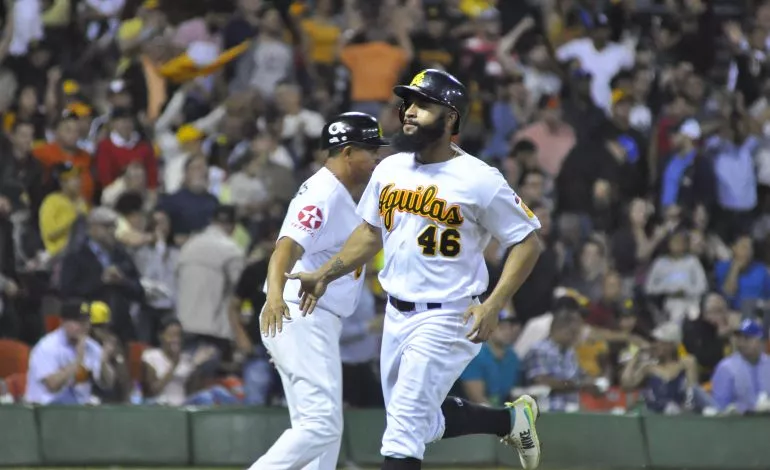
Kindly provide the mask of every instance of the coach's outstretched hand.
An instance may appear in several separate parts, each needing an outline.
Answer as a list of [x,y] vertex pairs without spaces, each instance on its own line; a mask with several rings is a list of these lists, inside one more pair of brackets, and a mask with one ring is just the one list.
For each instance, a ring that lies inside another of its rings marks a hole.
[[475,343],[481,343],[486,341],[497,326],[499,321],[499,309],[493,309],[483,304],[478,305],[473,305],[464,313],[464,325],[473,317],[474,321],[471,331],[465,336]]
[[325,293],[328,284],[324,281],[318,271],[312,272],[302,272],[285,274],[287,279],[295,280],[299,280],[301,284],[298,294],[300,301],[300,309],[304,316],[312,313],[315,308],[319,298]]
[[264,310],[261,315],[260,324],[260,328],[263,335],[275,337],[276,334],[281,332],[282,330],[283,319],[291,319],[290,310],[283,299],[280,295],[275,297],[268,297]]

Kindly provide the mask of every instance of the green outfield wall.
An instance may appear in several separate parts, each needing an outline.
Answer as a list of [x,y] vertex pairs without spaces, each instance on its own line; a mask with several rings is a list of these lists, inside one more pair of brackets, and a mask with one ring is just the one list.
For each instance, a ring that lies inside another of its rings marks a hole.
[[[115,406],[91,407],[43,407],[1,406],[0,411],[0,467],[55,466],[168,466],[245,467],[263,453],[288,425],[288,415],[284,409],[258,408],[184,409],[156,407]],[[618,416],[599,414],[544,414],[537,424],[543,447],[543,469],[550,469],[712,469],[729,470],[770,469],[770,417],[717,417]],[[442,441],[428,446],[425,463],[436,466],[481,467],[519,467],[515,454],[495,440],[484,435]],[[381,459],[379,452],[381,434],[384,427],[384,411],[347,411],[340,462],[349,460],[361,466],[377,466]]]

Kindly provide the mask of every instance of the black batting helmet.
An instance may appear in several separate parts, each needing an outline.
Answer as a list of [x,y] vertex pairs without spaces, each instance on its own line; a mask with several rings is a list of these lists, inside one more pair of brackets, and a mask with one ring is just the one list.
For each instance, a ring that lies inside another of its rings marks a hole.
[[458,119],[453,130],[453,136],[459,133],[462,121],[467,114],[469,103],[468,93],[465,87],[457,78],[446,72],[435,69],[427,69],[418,73],[412,80],[409,85],[399,85],[394,88],[394,93],[403,100],[399,115],[402,123],[403,122],[406,110],[411,100],[417,97],[450,108],[458,114]]
[[321,140],[321,149],[328,150],[347,145],[358,145],[372,147],[378,147],[387,146],[388,142],[382,138],[382,130],[376,118],[368,114],[357,112],[347,112],[339,115],[327,122],[322,131]]

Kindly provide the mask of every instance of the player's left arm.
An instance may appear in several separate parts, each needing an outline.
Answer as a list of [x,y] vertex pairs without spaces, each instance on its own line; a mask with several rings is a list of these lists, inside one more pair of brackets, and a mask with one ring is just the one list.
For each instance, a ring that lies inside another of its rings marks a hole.
[[538,260],[542,247],[536,231],[541,227],[536,217],[499,175],[501,182],[487,204],[480,206],[484,208],[479,218],[479,223],[504,247],[513,246],[505,262],[499,281],[492,292],[483,304],[470,307],[463,317],[466,322],[474,316],[474,324],[467,337],[476,343],[486,341],[497,325],[499,312],[505,307],[527,278]]
[[540,255],[542,248],[539,238],[536,232],[532,231],[523,241],[515,245],[511,250],[505,262],[501,276],[497,284],[484,303],[490,305],[488,306],[498,312],[506,305],[528,277],[533,269]]
[[536,264],[542,250],[542,246],[536,231],[540,228],[540,223],[537,218],[507,183],[502,182],[486,207],[480,219],[481,225],[504,247],[512,246],[503,268],[499,281],[485,302],[495,309],[495,315],[505,307],[527,278]]
[[282,323],[284,318],[291,319],[290,313],[283,297],[284,290],[287,279],[286,274],[290,272],[304,253],[304,247],[289,236],[279,238],[268,265],[267,282],[267,300],[261,318],[261,330],[264,336],[274,336],[282,331]]

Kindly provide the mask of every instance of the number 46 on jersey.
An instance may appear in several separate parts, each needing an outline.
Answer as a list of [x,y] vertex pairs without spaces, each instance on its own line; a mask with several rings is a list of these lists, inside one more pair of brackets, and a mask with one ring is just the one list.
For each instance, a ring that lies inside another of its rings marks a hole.
[[437,225],[431,224],[422,230],[417,238],[417,243],[422,249],[422,254],[426,256],[436,256],[438,252],[442,257],[453,258],[459,255],[461,250],[460,235],[459,231],[453,228],[449,228],[442,230]]

